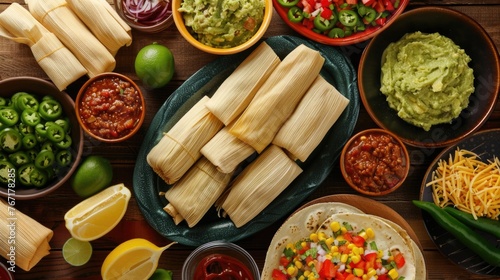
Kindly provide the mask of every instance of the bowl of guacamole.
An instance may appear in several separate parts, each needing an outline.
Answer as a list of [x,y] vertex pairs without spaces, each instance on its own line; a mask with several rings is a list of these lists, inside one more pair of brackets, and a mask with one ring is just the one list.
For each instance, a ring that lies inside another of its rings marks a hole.
[[223,1],[211,0],[172,0],[174,21],[181,35],[190,43],[197,48],[210,53],[219,54],[232,54],[245,50],[257,42],[263,35],[267,29],[270,23],[272,15],[272,0],[249,0],[245,1],[237,0],[227,0]]
[[422,7],[405,12],[390,26],[371,40],[362,53],[358,71],[358,85],[363,105],[369,115],[377,125],[394,133],[406,144],[415,147],[440,148],[456,143],[479,129],[489,117],[494,108],[500,88],[500,61],[498,52],[490,36],[478,23],[468,16],[455,10],[441,7]]

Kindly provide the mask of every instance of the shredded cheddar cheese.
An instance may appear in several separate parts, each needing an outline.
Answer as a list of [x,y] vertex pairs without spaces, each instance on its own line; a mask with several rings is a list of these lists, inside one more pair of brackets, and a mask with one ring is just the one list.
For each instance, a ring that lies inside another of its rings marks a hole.
[[426,184],[427,187],[432,187],[433,199],[436,204],[441,207],[451,205],[465,212],[470,213],[477,219],[477,217],[487,217],[493,219],[498,220],[500,215],[500,160],[496,157],[486,162],[481,161],[480,157],[474,152],[458,148],[455,153],[450,155],[448,160],[443,159],[439,161],[437,167],[432,174],[432,180]]

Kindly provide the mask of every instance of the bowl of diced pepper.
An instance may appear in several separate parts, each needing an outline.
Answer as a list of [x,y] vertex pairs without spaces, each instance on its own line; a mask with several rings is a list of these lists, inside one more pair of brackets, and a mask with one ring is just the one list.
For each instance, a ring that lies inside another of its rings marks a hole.
[[74,103],[69,95],[61,91],[52,83],[42,79],[31,77],[14,77],[0,81],[0,145],[0,195],[8,200],[15,199],[35,199],[49,194],[64,184],[71,176],[80,161],[83,149],[83,133],[76,119],[74,111]]
[[404,10],[408,4],[410,0],[273,0],[273,6],[283,21],[298,33],[314,41],[328,45],[339,46],[352,45],[363,42],[375,36],[392,23]]

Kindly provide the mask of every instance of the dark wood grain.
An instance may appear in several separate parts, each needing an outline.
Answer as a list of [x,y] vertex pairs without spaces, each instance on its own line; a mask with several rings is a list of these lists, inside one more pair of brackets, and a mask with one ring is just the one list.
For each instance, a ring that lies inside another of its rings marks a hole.
[[[170,242],[153,230],[144,219],[133,196],[125,217],[111,232],[99,239],[92,242],[94,252],[91,261],[82,267],[72,267],[65,262],[61,254],[62,245],[71,236],[64,225],[64,213],[81,200],[72,190],[68,183],[55,192],[42,199],[31,201],[18,201],[17,208],[54,231],[54,236],[51,241],[51,252],[28,273],[17,268],[16,279],[100,279],[100,268],[105,257],[116,245],[131,238],[143,237],[158,245],[165,245]],[[175,58],[176,72],[171,83],[164,88],[156,90],[143,89],[145,94],[147,106],[147,116],[141,131],[130,140],[117,144],[104,144],[85,138],[84,156],[94,154],[104,156],[112,162],[115,176],[112,183],[123,183],[131,189],[135,161],[145,133],[155,113],[170,95],[190,76],[205,65],[218,57],[204,53],[189,45],[173,26],[159,34],[146,34],[134,31],[133,36],[134,41],[131,46],[120,49],[116,57],[117,63],[115,70],[137,80],[133,66],[136,53],[144,46],[156,42],[163,44],[170,48]],[[375,199],[397,212],[411,227],[423,248],[428,271],[429,279],[443,280],[492,279],[488,277],[471,274],[453,264],[441,255],[427,234],[419,212],[411,205],[411,200],[418,199],[422,180],[429,164],[440,150],[410,148],[412,163],[409,178],[401,188],[392,194]],[[413,0],[407,9],[430,5],[446,6],[464,13],[476,20],[489,34],[498,48],[500,44],[500,2],[496,0]],[[33,58],[29,47],[0,37],[0,79],[21,76],[47,77]],[[262,268],[268,244],[283,219],[252,236],[236,242],[251,253]],[[335,194],[356,194],[343,180],[336,161],[333,171],[320,187],[306,199],[304,203],[325,196]],[[160,267],[173,270],[175,280],[181,279],[181,269],[184,261],[194,248],[182,245],[176,245],[163,253],[160,262]],[[284,34],[296,34],[282,22],[278,15],[274,13],[271,25],[265,36],[267,37]],[[365,44],[359,44],[354,46],[340,48],[351,60],[356,68]],[[354,132],[376,126],[362,106]],[[500,105],[498,104],[483,129],[500,127]],[[73,97],[86,79],[82,78],[69,86],[66,92]],[[24,5],[24,0],[9,1],[0,0],[0,12],[14,2]]]

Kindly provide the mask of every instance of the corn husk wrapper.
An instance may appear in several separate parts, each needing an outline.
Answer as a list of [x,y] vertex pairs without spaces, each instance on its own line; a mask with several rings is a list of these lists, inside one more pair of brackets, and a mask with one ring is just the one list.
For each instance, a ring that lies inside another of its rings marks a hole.
[[201,156],[201,149],[223,126],[222,122],[215,117],[205,106],[210,97],[204,96],[166,133],[162,137],[158,143],[151,149],[147,156],[147,162],[158,175],[168,184],[172,184],[179,180],[188,170]]
[[[0,199],[0,237],[2,241],[0,244],[0,254],[9,261],[11,260],[12,250],[14,250],[14,264],[23,270],[28,271],[36,265],[42,258],[50,253],[50,247],[49,243],[53,235],[53,231],[37,222],[33,219],[15,208],[2,199]],[[10,240],[15,240],[15,243],[9,243]]]
[[324,59],[319,52],[311,49],[304,45],[300,45],[286,56],[260,88],[246,109],[236,121],[229,132],[234,135],[244,142],[251,146],[260,154],[271,142],[282,125],[292,113],[308,88],[319,74],[324,62]]
[[227,126],[243,112],[255,95],[258,90],[267,79],[280,62],[279,57],[267,43],[263,42],[229,75],[213,95],[207,104],[207,108],[223,122]]
[[260,213],[303,171],[295,162],[290,159],[282,149],[274,145],[269,145],[269,147],[265,150],[237,176],[234,182],[216,203],[218,210],[223,210],[223,216],[228,215],[238,229],[243,226]]
[[322,77],[318,76],[306,93],[291,116],[283,125],[273,140],[273,144],[284,148],[290,155],[294,159],[298,159],[303,162],[306,161],[309,156],[323,139],[326,134],[340,116],[350,101],[343,96],[340,92]]
[[216,166],[218,171],[225,173],[229,173],[234,172],[241,163],[255,152],[253,148],[229,133],[229,127],[226,126],[217,133],[201,150],[201,152],[210,162]]
[[89,76],[92,77],[100,73],[112,71],[116,64],[114,57],[110,52],[92,33],[87,27],[69,7],[65,0],[25,0],[31,14],[44,26],[58,37],[61,41],[77,58],[87,71]]
[[132,42],[131,29],[106,0],[67,0],[68,4],[75,13],[85,24],[92,32],[99,41],[114,55],[115,55],[120,48],[124,46],[129,46]]
[[70,84],[87,73],[87,71],[74,55],[62,43],[55,35],[48,30],[40,23],[23,7],[17,3],[13,3],[0,14],[0,36],[10,39],[15,42],[25,44],[29,46],[37,62],[59,90],[63,90]]
[[232,173],[221,173],[217,169],[208,159],[201,157],[193,167],[177,182],[165,193],[165,198],[170,202],[164,209],[167,213],[173,217],[175,224],[179,224],[184,219],[190,228],[198,223],[214,204],[227,187],[232,176]]

